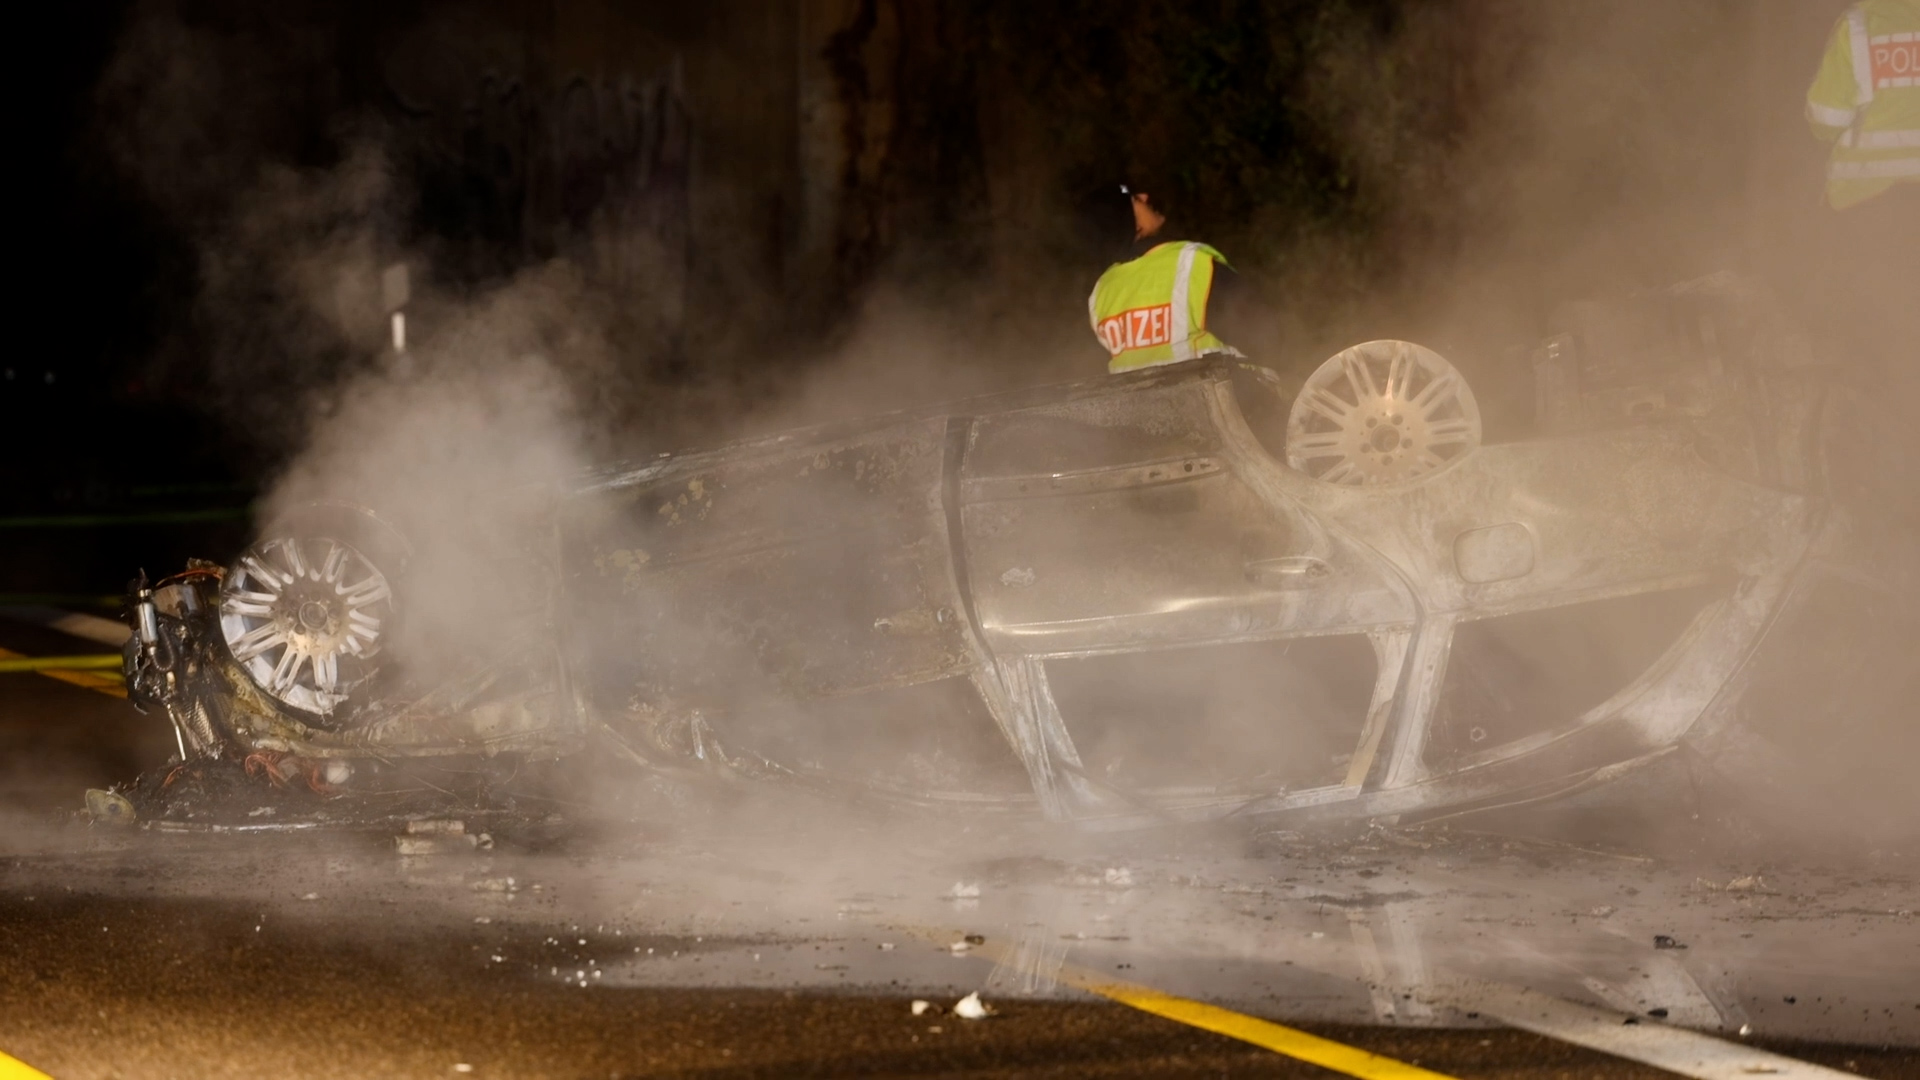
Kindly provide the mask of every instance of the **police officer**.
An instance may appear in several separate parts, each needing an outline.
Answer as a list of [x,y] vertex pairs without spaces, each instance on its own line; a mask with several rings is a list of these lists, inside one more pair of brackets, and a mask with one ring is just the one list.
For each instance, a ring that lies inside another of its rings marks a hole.
[[1835,24],[1807,99],[1807,117],[1817,137],[1833,143],[1827,174],[1827,196],[1834,209],[1843,209],[1878,196],[1897,184],[1920,183],[1920,0],[1863,0],[1851,6]]
[[1832,143],[1826,170],[1826,197],[1834,212],[1823,215],[1798,268],[1798,291],[1808,325],[1856,375],[1877,382],[1880,398],[1920,405],[1920,366],[1914,363],[1920,332],[1920,122],[1920,0],[1861,0],[1849,6],[1833,26],[1807,96],[1806,115],[1816,135]]
[[1119,190],[1129,207],[1137,256],[1114,264],[1101,275],[1087,301],[1091,329],[1110,353],[1108,371],[1115,374],[1218,354],[1243,355],[1214,333],[1208,317],[1223,284],[1234,276],[1224,256],[1208,244],[1176,239],[1167,217],[1150,192],[1124,183]]
[[1830,143],[1824,189],[1833,212],[1821,213],[1792,271],[1801,318],[1838,364],[1839,376],[1882,415],[1870,434],[1878,466],[1848,480],[1872,490],[1872,516],[1920,529],[1920,431],[1908,419],[1920,402],[1920,262],[1920,0],[1858,0],[1834,24],[1807,96],[1806,115],[1816,136]]

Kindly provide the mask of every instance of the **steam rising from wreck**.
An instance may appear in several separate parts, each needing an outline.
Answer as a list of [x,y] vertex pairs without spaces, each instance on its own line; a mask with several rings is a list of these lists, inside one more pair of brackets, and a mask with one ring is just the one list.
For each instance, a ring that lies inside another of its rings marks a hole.
[[[133,18],[101,92],[109,145],[193,254],[195,326],[154,370],[205,380],[205,399],[277,465],[264,519],[319,498],[361,502],[392,518],[417,549],[399,660],[422,673],[447,672],[495,649],[525,601],[523,543],[549,492],[597,460],[1098,372],[1102,358],[1080,322],[1085,288],[1100,267],[1074,217],[1079,191],[1126,169],[1162,172],[1255,287],[1243,350],[1280,365],[1310,365],[1351,342],[1392,336],[1421,340],[1456,360],[1488,409],[1492,442],[1529,435],[1536,401],[1527,343],[1557,331],[1566,301],[1647,290],[1731,266],[1771,285],[1811,317],[1815,350],[1846,351],[1883,401],[1920,402],[1912,372],[1869,362],[1914,334],[1897,267],[1853,264],[1844,300],[1808,268],[1833,265],[1834,227],[1816,209],[1819,152],[1801,144],[1797,102],[1826,21],[1785,6],[1542,5],[1464,1],[1442,5],[1321,5],[1296,39],[1264,42],[1258,79],[1235,67],[1227,96],[1182,98],[1181,77],[1214,70],[1225,48],[1166,4],[1084,16],[1191,35],[1125,41],[1120,75],[1099,55],[1033,45],[1079,29],[983,2],[975,32],[911,4],[798,5],[762,39],[662,12],[621,25],[629,56],[606,53],[566,4],[539,6],[558,28],[523,37],[501,24],[454,30],[443,13],[368,35],[365,27],[194,21],[153,5]],[[1799,814],[1798,828],[1857,835],[1863,816],[1920,820],[1888,766],[1920,747],[1889,701],[1876,716],[1829,717],[1850,745],[1907,748],[1858,756],[1790,720],[1758,751],[1712,750],[1761,773]],[[1208,99],[1233,119],[1284,114],[1285,128],[1244,134],[1260,153],[1306,164],[1307,178],[1265,161],[1250,188],[1214,164],[1250,151],[1200,145]],[[1306,686],[1269,685],[1252,659],[1172,675],[1235,695],[1347,700],[1357,694],[1345,673]],[[395,350],[384,274],[407,266],[406,348]],[[784,58],[780,70],[728,98],[727,79],[766,53]],[[1852,467],[1874,475],[1914,449],[1871,443]],[[373,66],[375,73],[312,59],[317,43]],[[1911,536],[1911,507],[1869,503]],[[1290,11],[1247,17],[1276,36]],[[1549,668],[1593,659],[1549,653],[1529,658]],[[981,69],[933,64],[944,47]],[[283,64],[333,80],[288,79]]]

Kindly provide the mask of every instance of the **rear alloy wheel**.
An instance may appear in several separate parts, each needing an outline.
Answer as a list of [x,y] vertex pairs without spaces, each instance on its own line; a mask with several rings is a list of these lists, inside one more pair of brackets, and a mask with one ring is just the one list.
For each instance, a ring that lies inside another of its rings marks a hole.
[[1482,432],[1478,406],[1464,376],[1434,351],[1406,341],[1378,340],[1354,346],[1328,359],[1314,372],[1296,398],[1288,420],[1286,454],[1290,467],[1329,483],[1359,486],[1393,483],[1428,476],[1467,455],[1480,444]]
[[340,540],[323,537],[279,537],[260,541],[247,550],[227,573],[221,589],[220,618],[221,632],[233,657],[262,691],[289,707],[322,716],[330,714],[377,671],[376,657],[393,616],[393,593],[385,575],[356,548]]

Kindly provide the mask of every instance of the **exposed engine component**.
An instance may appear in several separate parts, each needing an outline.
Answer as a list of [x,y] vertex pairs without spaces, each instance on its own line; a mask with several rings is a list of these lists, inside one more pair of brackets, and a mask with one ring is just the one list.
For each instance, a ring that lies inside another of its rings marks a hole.
[[1414,479],[1431,473],[1470,453],[1482,440],[1479,407],[1467,382],[1453,366],[1435,352],[1408,341],[1378,340],[1352,346],[1324,362],[1302,388],[1289,415],[1286,448],[1289,466],[1331,484],[1370,485]]
[[200,590],[200,582],[210,578],[217,581],[221,571],[211,564],[192,559],[193,567],[149,587],[144,575],[129,584],[128,613],[134,629],[123,650],[130,701],[143,712],[155,707],[165,714],[173,728],[181,761],[218,756],[222,743],[212,720],[210,700],[192,690],[204,674],[204,640],[211,624]]
[[277,700],[296,709],[325,716],[346,700],[351,690],[375,675],[383,631],[393,616],[393,592],[385,575],[355,547],[330,537],[264,539],[244,553],[222,583],[219,626],[228,648],[259,688]]

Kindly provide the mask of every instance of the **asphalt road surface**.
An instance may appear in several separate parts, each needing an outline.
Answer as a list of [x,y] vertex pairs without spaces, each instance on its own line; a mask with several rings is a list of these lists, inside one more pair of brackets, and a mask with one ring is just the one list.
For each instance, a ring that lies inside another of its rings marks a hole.
[[[1587,844],[1460,823],[1322,837],[1185,832],[1091,838],[1001,816],[879,814],[778,792],[687,805],[682,813],[586,829],[583,807],[556,806],[549,828],[477,836],[489,822],[450,814],[467,835],[396,839],[399,825],[313,828],[263,787],[248,829],[180,832],[89,825],[74,818],[83,791],[164,761],[170,739],[116,698],[37,675],[1,675],[0,690],[0,1050],[56,1077],[1210,1076],[1336,1076],[1339,1072],[1106,1000],[1084,988],[1107,978],[1269,1019],[1449,1077],[1599,1078],[1674,1075],[1631,1059],[1703,1032],[1725,1053],[1693,1075],[1817,1075],[1764,1053],[1871,1077],[1920,1076],[1920,867],[1911,853],[1882,850],[1774,859],[1703,843]],[[33,656],[95,650],[48,630],[1,626],[0,646]],[[969,1021],[950,1009],[976,991],[996,1015]],[[1551,1036],[1513,1027],[1548,1014],[1575,1018]]]

